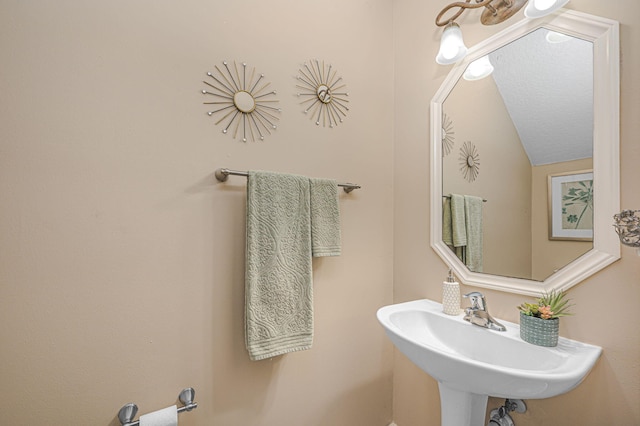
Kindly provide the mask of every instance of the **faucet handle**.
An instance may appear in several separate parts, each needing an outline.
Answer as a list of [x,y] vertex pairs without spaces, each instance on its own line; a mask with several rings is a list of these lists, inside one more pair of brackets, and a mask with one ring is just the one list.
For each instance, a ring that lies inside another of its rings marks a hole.
[[472,293],[464,294],[463,297],[468,298],[470,299],[471,307],[472,309],[486,311],[486,302],[484,297],[482,293],[478,292],[470,292]]

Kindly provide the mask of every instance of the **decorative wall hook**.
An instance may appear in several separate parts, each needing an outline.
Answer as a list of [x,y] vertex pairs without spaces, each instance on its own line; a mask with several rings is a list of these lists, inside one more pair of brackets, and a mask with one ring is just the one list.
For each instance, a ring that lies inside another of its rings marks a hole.
[[345,84],[340,84],[342,81],[342,77],[336,78],[336,71],[332,69],[332,65],[325,65],[324,61],[314,59],[305,64],[299,70],[299,74],[297,78],[300,84],[295,86],[302,91],[296,94],[304,100],[300,104],[305,106],[304,114],[310,113],[310,117],[315,119],[315,124],[320,126],[321,122],[324,128],[327,125],[332,128],[338,124],[343,122],[343,117],[346,117],[346,113],[349,109],[347,105],[347,101],[348,93],[344,92]]
[[635,248],[639,256],[640,254],[640,217],[636,215],[640,210],[624,210],[619,213],[614,215],[615,224],[613,225],[619,237],[622,244]]

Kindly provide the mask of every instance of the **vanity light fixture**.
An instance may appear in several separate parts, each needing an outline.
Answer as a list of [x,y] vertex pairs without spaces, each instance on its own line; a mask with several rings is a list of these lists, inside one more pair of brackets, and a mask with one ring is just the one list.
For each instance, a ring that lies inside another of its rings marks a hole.
[[[483,25],[494,25],[505,21],[515,14],[523,7],[527,5],[524,13],[527,18],[533,19],[543,17],[550,14],[564,6],[570,0],[476,0],[475,4],[468,0],[451,3],[443,8],[437,16],[435,22],[437,26],[444,27],[436,62],[442,65],[453,64],[466,56],[467,49],[463,41],[461,29],[455,21],[465,10],[484,7],[480,20]],[[442,18],[451,8],[458,8],[457,12],[447,19]]]

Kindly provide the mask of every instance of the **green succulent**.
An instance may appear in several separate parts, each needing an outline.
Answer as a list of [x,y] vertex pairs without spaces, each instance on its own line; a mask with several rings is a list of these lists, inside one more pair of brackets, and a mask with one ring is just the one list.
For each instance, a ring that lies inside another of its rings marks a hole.
[[544,319],[553,319],[571,315],[569,308],[574,305],[569,304],[570,300],[565,298],[565,293],[563,292],[551,291],[553,292],[545,293],[537,300],[537,303],[522,303],[518,308],[523,314]]

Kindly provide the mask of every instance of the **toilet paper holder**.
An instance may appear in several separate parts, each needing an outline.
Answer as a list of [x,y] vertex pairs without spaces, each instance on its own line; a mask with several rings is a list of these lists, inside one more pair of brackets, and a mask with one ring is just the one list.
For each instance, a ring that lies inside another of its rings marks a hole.
[[[135,426],[139,425],[139,421],[133,421],[133,418],[136,416],[138,409],[137,405],[133,403],[128,403],[121,408],[118,414],[118,418],[122,426]],[[198,404],[193,401],[195,396],[195,390],[192,388],[184,388],[179,395],[179,400],[185,405],[177,409],[178,414],[185,411],[190,411],[197,408]]]

